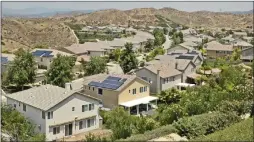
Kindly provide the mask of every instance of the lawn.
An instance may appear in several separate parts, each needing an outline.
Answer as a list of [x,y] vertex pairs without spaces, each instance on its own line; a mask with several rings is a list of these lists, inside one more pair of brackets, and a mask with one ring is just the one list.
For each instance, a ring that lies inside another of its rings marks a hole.
[[252,141],[254,140],[253,133],[253,118],[249,118],[249,119],[242,121],[238,123],[234,124],[229,127],[228,127],[223,130],[221,130],[206,136],[199,137],[193,140],[194,141]]

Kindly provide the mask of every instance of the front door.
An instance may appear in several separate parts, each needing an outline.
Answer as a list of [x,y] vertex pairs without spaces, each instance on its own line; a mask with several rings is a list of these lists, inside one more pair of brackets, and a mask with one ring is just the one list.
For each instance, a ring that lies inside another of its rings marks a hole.
[[65,136],[66,136],[72,135],[72,123],[65,125]]

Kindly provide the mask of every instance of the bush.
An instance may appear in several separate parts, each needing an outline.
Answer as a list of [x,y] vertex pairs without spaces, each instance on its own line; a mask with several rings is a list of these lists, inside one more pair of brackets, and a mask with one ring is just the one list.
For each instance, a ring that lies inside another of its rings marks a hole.
[[166,125],[164,126],[163,126],[153,130],[145,132],[144,134],[132,135],[134,136],[129,137],[126,139],[121,139],[118,141],[146,141],[156,138],[167,135],[171,133],[177,133],[177,129],[176,129],[171,125]]
[[252,102],[248,101],[247,102],[245,101],[239,101],[235,100],[231,101],[225,100],[226,101],[222,101],[218,106],[218,110],[222,112],[236,112],[239,116],[244,114],[249,113],[251,112]]
[[241,118],[234,113],[227,113],[215,112],[211,112],[213,113],[209,113],[198,115],[194,115],[196,116],[182,118],[178,121],[172,125],[179,131],[179,134],[183,136],[187,136],[189,138],[194,138],[198,136],[206,135],[212,133],[217,130],[220,130],[228,126],[233,123],[238,122],[240,119]]
[[205,136],[197,137],[199,138],[194,139],[194,141],[253,141],[253,118],[249,118],[249,119],[243,121],[232,125],[223,130],[215,132],[215,133]]

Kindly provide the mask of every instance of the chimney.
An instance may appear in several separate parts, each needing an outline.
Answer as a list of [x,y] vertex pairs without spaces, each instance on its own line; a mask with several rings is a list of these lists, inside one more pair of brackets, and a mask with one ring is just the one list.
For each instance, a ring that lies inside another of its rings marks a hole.
[[71,87],[71,83],[65,83],[65,89],[68,90],[72,90]]
[[157,84],[156,92],[157,90],[157,94],[159,94],[161,90],[160,87],[161,89],[160,84],[161,84],[160,81],[161,83],[160,78],[160,70],[157,70],[157,79],[156,84],[157,82],[156,86]]

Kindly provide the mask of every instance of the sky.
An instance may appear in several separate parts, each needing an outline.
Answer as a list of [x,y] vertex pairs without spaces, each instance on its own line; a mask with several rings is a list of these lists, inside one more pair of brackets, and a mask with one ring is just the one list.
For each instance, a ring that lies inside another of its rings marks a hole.
[[199,11],[203,10],[220,12],[221,11],[248,11],[253,9],[253,3],[251,2],[7,2],[3,2],[2,0],[2,8],[15,9],[38,8],[36,7],[52,9],[58,10],[61,9],[61,10],[65,9],[72,10],[91,10],[108,9],[112,8],[116,9],[125,10],[136,8],[152,8],[150,7],[157,8],[169,7],[174,8],[180,10],[192,12],[190,11]]

